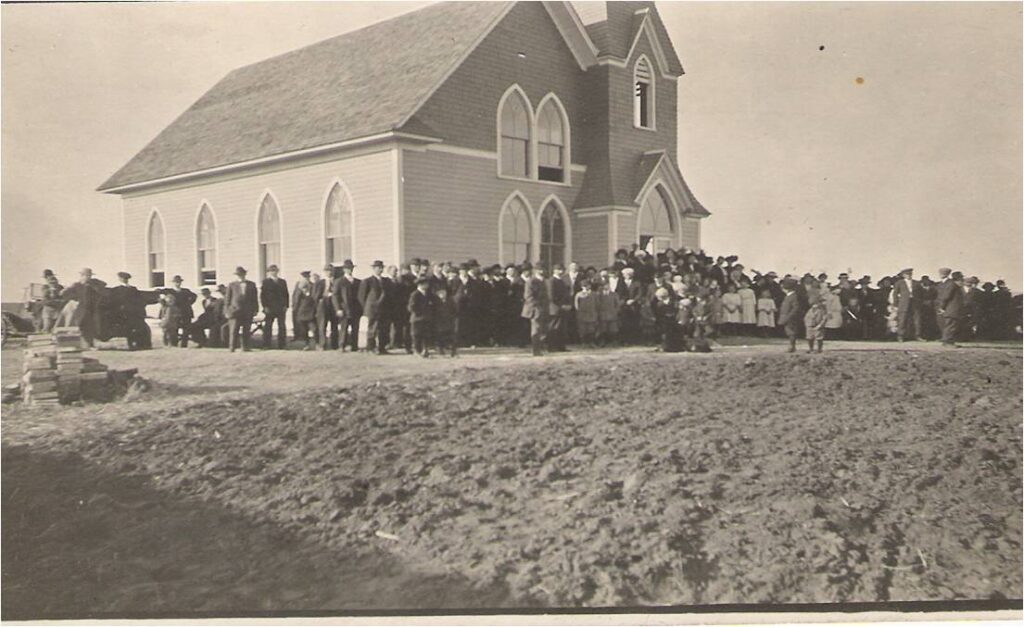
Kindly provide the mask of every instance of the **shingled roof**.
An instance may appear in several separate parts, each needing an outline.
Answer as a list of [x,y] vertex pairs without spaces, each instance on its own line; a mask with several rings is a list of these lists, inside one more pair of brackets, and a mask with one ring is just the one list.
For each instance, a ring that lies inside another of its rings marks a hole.
[[645,17],[644,9],[649,13],[658,41],[664,52],[669,72],[676,75],[683,74],[683,69],[668,33],[653,1],[626,1],[594,2],[586,0],[571,2],[600,56],[607,55],[622,59],[627,57],[634,39]]
[[100,191],[378,134],[396,129],[506,11],[508,2],[444,2],[354,31],[230,72],[102,185]]

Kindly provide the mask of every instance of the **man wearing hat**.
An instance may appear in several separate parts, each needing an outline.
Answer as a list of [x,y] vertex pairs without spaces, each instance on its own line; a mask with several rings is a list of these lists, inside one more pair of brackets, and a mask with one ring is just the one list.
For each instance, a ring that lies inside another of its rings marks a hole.
[[982,292],[978,289],[979,279],[975,276],[971,276],[964,280],[963,314],[958,329],[958,339],[964,341],[969,341],[973,340],[977,331],[978,318],[977,318],[979,299]]
[[898,341],[902,342],[911,337],[921,340],[921,318],[920,303],[922,295],[920,285],[913,280],[913,268],[907,268],[902,270],[892,289],[890,298],[897,311],[897,335]]
[[783,280],[781,287],[785,295],[780,307],[777,324],[783,328],[789,342],[788,352],[795,353],[796,339],[800,332],[800,324],[804,314],[797,291],[798,285],[794,279],[788,278]]
[[939,273],[942,280],[936,290],[936,311],[941,332],[941,338],[943,346],[955,346],[955,341],[957,334],[957,327],[963,311],[963,275],[959,272],[953,272],[948,268],[940,268]]
[[273,331],[276,322],[278,332],[277,349],[285,349],[287,344],[287,334],[285,324],[286,312],[289,307],[289,293],[286,280],[279,276],[279,266],[271,264],[267,269],[267,275],[261,284],[260,295],[260,303],[265,316],[263,330],[263,345],[266,350],[272,347]]
[[372,275],[361,282],[359,289],[359,301],[361,305],[363,315],[367,321],[367,341],[366,350],[382,355],[386,354],[387,330],[384,322],[386,298],[386,289],[383,277],[384,263],[376,259],[371,265]]
[[332,301],[338,321],[339,331],[339,347],[343,352],[350,349],[353,353],[358,350],[358,339],[362,307],[359,301],[360,280],[354,277],[354,266],[351,259],[346,259],[341,268],[341,276],[335,280],[332,286]]
[[339,319],[333,301],[333,284],[339,275],[339,271],[331,263],[324,265],[322,277],[315,282],[312,287],[312,295],[316,305],[315,318],[316,349],[322,351],[328,347],[328,335],[330,339],[330,348],[336,351],[339,347]]
[[[57,278],[51,271],[44,271],[45,282],[42,291],[42,297],[40,301],[40,322],[36,329],[46,332],[51,332],[54,327],[57,320],[64,305],[64,301],[62,298],[63,287],[59,282]],[[49,272],[48,276],[45,272]]]
[[181,275],[175,275],[172,279],[171,292],[173,296],[173,307],[176,315],[171,318],[176,321],[169,330],[171,346],[179,345],[183,348],[187,348],[193,317],[193,306],[197,299],[197,295],[190,290],[182,287],[183,281]]
[[259,308],[257,289],[255,283],[246,279],[247,271],[239,265],[235,272],[237,279],[228,286],[225,298],[224,312],[228,320],[228,343],[230,351],[234,352],[239,342],[239,335],[241,335],[241,347],[244,352],[250,351],[250,342],[252,321]]
[[[544,278],[544,269],[538,266],[535,270],[527,262],[523,267],[523,276],[527,281],[524,291],[524,302],[521,314],[522,318],[529,320],[530,324],[530,336],[533,356],[542,356],[544,344],[546,339],[549,316],[548,290]],[[533,270],[532,276],[527,275]]]
[[142,333],[149,334],[149,329],[145,322],[146,313],[144,304],[137,288],[129,284],[131,276],[128,272],[121,271],[117,273],[120,284],[110,289],[110,297],[114,306],[108,309],[116,318],[115,323],[124,331],[129,350],[134,350],[147,345]]

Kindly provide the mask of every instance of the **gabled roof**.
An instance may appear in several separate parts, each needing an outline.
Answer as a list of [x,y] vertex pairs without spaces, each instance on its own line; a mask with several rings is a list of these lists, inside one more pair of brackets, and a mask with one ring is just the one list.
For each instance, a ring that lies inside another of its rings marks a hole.
[[128,185],[311,148],[394,130],[414,113],[425,99],[507,11],[509,2],[443,2],[232,71],[189,108],[99,188],[101,192]]
[[666,65],[662,69],[671,75],[677,76],[683,74],[683,69],[670,38],[653,1],[620,1],[598,2],[585,0],[571,2],[587,32],[598,51],[599,57],[609,57],[627,61],[640,31],[649,27],[644,23],[648,20],[654,40],[651,44],[660,47],[662,59],[658,60]]
[[659,180],[663,181],[673,196],[679,201],[681,213],[685,215],[708,217],[710,213],[696,198],[686,183],[679,170],[667,152],[663,150],[644,152],[636,169],[636,182],[633,201],[639,205],[650,188]]

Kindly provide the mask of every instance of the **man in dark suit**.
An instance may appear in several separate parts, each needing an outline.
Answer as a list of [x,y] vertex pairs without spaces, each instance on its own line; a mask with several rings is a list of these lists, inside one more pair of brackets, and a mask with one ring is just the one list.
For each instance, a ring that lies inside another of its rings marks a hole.
[[358,338],[362,309],[358,295],[361,282],[353,276],[354,266],[350,259],[343,262],[341,276],[334,281],[331,291],[331,297],[338,321],[341,338],[339,344],[342,351],[350,350],[354,352],[358,350]]
[[523,265],[522,276],[525,283],[524,300],[521,317],[530,321],[530,333],[533,356],[543,356],[543,350],[548,328],[549,312],[548,291],[544,279],[544,271],[542,267],[537,267],[535,274],[529,263]]
[[963,305],[963,314],[958,331],[958,337],[960,340],[967,341],[973,340],[977,331],[978,319],[978,308],[981,292],[978,288],[979,280],[976,276],[965,278]]
[[477,280],[470,275],[470,267],[468,263],[460,265],[458,278],[449,283],[449,292],[453,298],[456,316],[455,323],[455,341],[458,347],[475,346],[477,339],[475,331],[475,311],[480,292]]
[[798,285],[794,279],[783,279],[782,286],[785,295],[781,305],[777,324],[783,327],[790,344],[788,352],[795,352],[796,341],[799,333],[803,315],[800,304],[800,300],[796,290]]
[[386,323],[382,324],[386,315],[385,307],[386,301],[386,291],[385,280],[383,276],[384,265],[382,261],[376,259],[371,265],[372,275],[361,282],[359,290],[359,300],[363,314],[367,321],[367,341],[366,350],[382,355],[387,353],[386,347],[387,339]]
[[897,333],[898,341],[903,342],[911,336],[922,341],[921,334],[920,303],[922,295],[920,285],[913,281],[913,269],[908,268],[902,270],[892,289],[892,302],[897,311]]
[[246,270],[239,265],[234,273],[239,279],[229,285],[226,292],[224,310],[229,322],[229,350],[234,352],[238,343],[238,338],[241,334],[241,347],[244,352],[250,351],[250,341],[252,321],[259,308],[257,289],[255,283],[246,279]]
[[409,298],[412,292],[416,290],[416,277],[412,274],[410,266],[403,266],[400,273],[398,268],[394,266],[389,266],[386,273],[390,279],[390,288],[391,293],[388,297],[388,318],[390,343],[389,348],[395,350],[404,349],[407,354],[412,354],[412,345],[409,327],[410,321],[410,313],[408,309]]
[[260,302],[265,316],[263,330],[263,344],[265,349],[271,349],[273,334],[273,327],[276,321],[278,332],[278,349],[286,348],[287,338],[285,324],[285,319],[290,297],[286,281],[278,275],[280,269],[275,265],[270,265],[267,269],[267,276],[262,283],[260,293]]
[[573,297],[571,293],[571,289],[564,278],[564,266],[557,262],[553,267],[552,277],[546,281],[548,293],[549,307],[549,328],[547,340],[547,344],[549,352],[562,352],[566,351],[568,317],[572,310],[573,304]]
[[634,268],[627,267],[622,270],[622,280],[619,284],[621,305],[620,314],[620,335],[625,343],[638,343],[640,334],[640,310],[645,291],[645,286],[635,278]]
[[957,327],[963,312],[963,278],[960,272],[951,273],[950,268],[941,268],[939,272],[941,281],[937,288],[935,306],[941,333],[941,338],[943,346],[955,346],[955,341],[957,334]]
[[176,323],[171,330],[171,338],[172,346],[180,344],[181,348],[187,348],[193,317],[193,305],[197,299],[197,295],[190,290],[182,287],[183,281],[181,275],[175,275],[172,279],[172,286],[171,290],[174,296],[173,305],[176,312]]

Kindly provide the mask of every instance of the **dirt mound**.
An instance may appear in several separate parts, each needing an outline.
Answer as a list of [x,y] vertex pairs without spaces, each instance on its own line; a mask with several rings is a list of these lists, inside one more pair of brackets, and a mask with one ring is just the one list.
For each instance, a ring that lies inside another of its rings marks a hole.
[[789,358],[783,355],[729,359],[631,357],[619,365],[594,370],[584,363],[500,373],[460,371],[448,380],[373,384],[337,391],[201,405],[159,416],[137,416],[134,429],[86,444],[85,456],[113,464],[121,472],[151,476],[157,485],[274,521],[290,530],[337,548],[379,546],[415,563],[466,577],[480,586],[507,585],[522,602],[581,605],[866,601],[1020,597],[1021,518],[1020,364],[997,353],[955,354],[872,353]]

